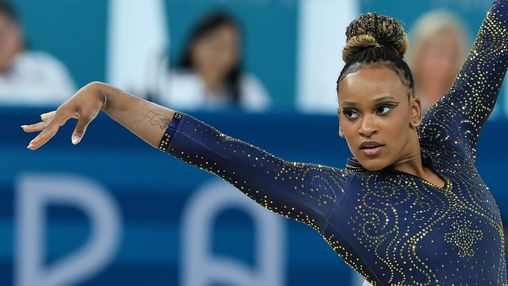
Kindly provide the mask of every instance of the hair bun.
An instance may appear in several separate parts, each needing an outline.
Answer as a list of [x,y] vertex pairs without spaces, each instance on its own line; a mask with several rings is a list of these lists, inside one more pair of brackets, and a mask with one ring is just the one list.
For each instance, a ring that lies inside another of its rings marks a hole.
[[393,18],[372,13],[368,13],[359,16],[358,18],[352,21],[346,30],[347,43],[343,49],[343,59],[345,63],[356,53],[371,47],[378,47],[387,46],[391,48],[402,57],[407,52],[408,44],[407,37],[400,23]]

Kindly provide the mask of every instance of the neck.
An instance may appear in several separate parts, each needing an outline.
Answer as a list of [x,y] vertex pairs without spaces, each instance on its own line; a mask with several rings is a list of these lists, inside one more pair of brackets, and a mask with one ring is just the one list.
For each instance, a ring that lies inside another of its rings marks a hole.
[[409,154],[397,162],[393,164],[395,170],[411,174],[422,178],[425,172],[420,151],[420,147],[419,142]]
[[214,94],[218,94],[220,91],[222,86],[221,81],[208,79],[205,78],[204,80],[206,89],[209,93]]
[[409,144],[413,147],[408,154],[408,155],[397,162],[393,164],[395,170],[407,173],[416,176],[425,180],[437,186],[441,187],[445,187],[445,181],[440,177],[435,172],[428,168],[423,165],[422,156],[421,156],[419,140],[414,144]]
[[220,76],[218,72],[208,72],[201,70],[197,70],[200,75],[205,85],[206,90],[208,93],[215,94],[219,93],[221,91],[223,84],[223,79],[221,75]]

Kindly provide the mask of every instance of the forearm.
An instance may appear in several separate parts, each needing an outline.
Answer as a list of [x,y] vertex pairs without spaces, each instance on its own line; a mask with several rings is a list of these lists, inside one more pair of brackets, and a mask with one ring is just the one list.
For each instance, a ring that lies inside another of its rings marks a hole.
[[500,91],[503,80],[507,69],[508,55],[506,48],[508,40],[506,32],[508,26],[504,18],[508,16],[508,12],[507,1],[499,0],[495,2],[483,21],[468,57],[459,74],[452,88],[456,96],[450,99],[450,103],[455,105],[460,111],[460,118],[475,123],[473,126],[463,129],[472,131],[475,136],[492,111]]
[[148,101],[131,95],[121,90],[103,83],[92,83],[89,87],[95,90],[91,93],[99,97],[102,103],[102,110],[113,119],[149,144],[157,148],[164,133],[168,127],[172,119],[175,112],[171,109],[164,107]]
[[508,15],[508,1],[497,0],[493,5],[482,24],[468,57],[449,92],[432,106],[427,113],[420,129],[423,134],[428,134],[427,139],[436,142],[449,142],[452,148],[457,147],[466,151],[474,162],[476,144],[482,128],[492,111],[498,96],[507,70],[508,56],[507,48],[508,44],[508,38],[507,33],[508,25],[505,19]]

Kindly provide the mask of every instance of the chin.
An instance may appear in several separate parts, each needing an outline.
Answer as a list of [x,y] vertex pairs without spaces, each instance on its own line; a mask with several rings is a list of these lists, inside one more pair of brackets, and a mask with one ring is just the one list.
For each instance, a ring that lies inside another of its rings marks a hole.
[[373,172],[375,171],[379,171],[385,168],[386,167],[367,167],[365,166],[363,167],[369,171]]
[[363,167],[369,171],[378,171],[383,169],[389,166],[389,164],[384,163],[377,160],[364,160],[360,161],[359,159],[359,162]]

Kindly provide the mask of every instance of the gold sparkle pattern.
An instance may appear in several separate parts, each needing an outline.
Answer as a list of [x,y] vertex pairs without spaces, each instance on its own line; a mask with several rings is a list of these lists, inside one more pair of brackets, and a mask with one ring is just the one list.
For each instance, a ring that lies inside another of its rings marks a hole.
[[210,126],[187,115],[182,116],[178,129],[171,138],[163,137],[161,144],[170,155],[218,176],[229,182],[260,205],[280,215],[300,221],[316,229],[343,260],[373,285],[420,285],[424,286],[467,285],[507,285],[506,263],[504,256],[505,241],[499,210],[492,195],[475,168],[475,147],[481,130],[495,104],[508,64],[507,44],[508,8],[505,1],[497,0],[484,20],[469,56],[449,92],[428,110],[418,131],[423,161],[426,166],[433,169],[446,182],[444,187],[437,186],[420,178],[389,167],[380,171],[370,172],[353,160],[348,160],[345,170],[321,165],[285,161],[265,151],[222,133]]
[[471,230],[472,222],[468,220],[462,221],[456,221],[452,224],[452,228],[453,232],[446,233],[444,237],[445,241],[454,245],[454,246],[459,248],[459,256],[463,257],[466,256],[474,256],[474,251],[472,247],[474,243],[483,238],[483,232],[480,230]]

